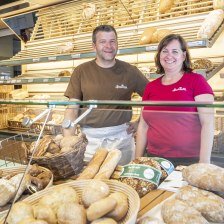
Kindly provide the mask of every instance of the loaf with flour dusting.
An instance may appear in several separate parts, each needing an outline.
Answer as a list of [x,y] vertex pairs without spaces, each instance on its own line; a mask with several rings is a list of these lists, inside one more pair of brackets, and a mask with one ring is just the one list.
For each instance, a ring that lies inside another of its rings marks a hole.
[[205,190],[214,191],[224,192],[224,168],[222,168],[213,164],[197,163],[198,164],[193,164],[185,168],[182,172],[183,179],[189,183],[189,184]]

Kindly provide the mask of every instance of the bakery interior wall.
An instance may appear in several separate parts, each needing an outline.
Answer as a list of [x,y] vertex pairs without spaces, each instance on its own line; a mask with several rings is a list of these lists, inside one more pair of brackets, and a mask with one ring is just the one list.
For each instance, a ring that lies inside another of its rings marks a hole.
[[[42,77],[49,76],[56,77],[61,71],[66,70],[71,73],[74,68],[78,65],[84,62],[93,59],[91,58],[86,58],[84,59],[78,59],[66,61],[55,61],[43,63],[38,63],[32,64],[22,65],[22,74],[26,74],[30,75],[34,77]],[[223,62],[224,31],[223,31],[211,48],[202,48],[190,49],[191,54],[193,58],[218,58],[219,62]],[[136,65],[142,70],[147,72],[147,71],[154,66],[154,56],[155,52],[151,51],[153,52],[130,54],[128,55],[119,55],[116,57]],[[42,93],[43,89],[48,91],[46,93],[56,97],[60,96],[61,97],[67,86],[67,83],[47,83],[45,84],[30,84],[22,87],[27,89],[31,97],[38,93]],[[222,70],[218,71],[215,75],[208,80],[212,87],[216,91],[224,91],[224,79],[220,78],[220,74],[224,72],[223,68]],[[206,1],[211,5],[211,1]],[[48,24],[47,29],[50,29],[49,24]],[[136,26],[133,26],[133,29],[136,29]],[[43,45],[47,46],[47,42]],[[199,0],[194,2],[200,2]],[[158,0],[154,2],[159,2]],[[55,36],[55,41],[57,38]],[[90,32],[90,30],[87,31]],[[89,42],[90,45],[90,39]]]

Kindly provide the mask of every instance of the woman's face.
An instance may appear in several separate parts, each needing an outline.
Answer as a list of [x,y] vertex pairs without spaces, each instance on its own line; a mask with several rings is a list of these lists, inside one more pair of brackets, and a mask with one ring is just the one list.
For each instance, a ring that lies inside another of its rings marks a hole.
[[165,73],[168,72],[174,72],[176,73],[181,71],[183,66],[183,63],[186,57],[186,52],[182,52],[180,44],[178,40],[172,40],[167,46],[163,48],[160,54],[160,62],[162,66],[164,69]]

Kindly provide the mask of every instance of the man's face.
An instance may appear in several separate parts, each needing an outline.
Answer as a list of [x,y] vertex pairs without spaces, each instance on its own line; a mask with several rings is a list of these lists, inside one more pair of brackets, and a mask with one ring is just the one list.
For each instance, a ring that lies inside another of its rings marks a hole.
[[117,39],[115,33],[113,32],[103,32],[101,31],[96,34],[96,43],[93,43],[93,47],[96,53],[97,60],[98,60],[102,63],[104,63],[113,62],[117,53],[118,47]]

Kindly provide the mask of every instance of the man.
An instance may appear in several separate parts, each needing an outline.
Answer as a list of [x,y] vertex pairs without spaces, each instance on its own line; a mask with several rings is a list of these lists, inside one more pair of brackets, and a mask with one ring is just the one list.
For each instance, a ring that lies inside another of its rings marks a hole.
[[[71,100],[124,100],[131,100],[132,93],[137,92],[138,94],[143,95],[144,88],[148,82],[147,78],[134,66],[115,58],[118,48],[117,34],[115,29],[109,25],[100,25],[94,29],[92,36],[93,48],[96,53],[96,58],[88,62],[82,64],[75,68],[67,88],[65,95]],[[113,106],[109,105],[105,106],[98,106],[98,109],[91,111],[80,123],[82,132],[85,133],[88,140],[88,144],[85,155],[85,159],[89,160],[100,146],[109,149],[116,148],[121,150],[122,156],[120,164],[126,164],[134,158],[134,151],[135,147],[133,133],[135,129],[134,124],[130,122],[132,115],[131,109],[120,105]],[[73,106],[66,109],[65,116],[65,120],[74,121],[78,116],[79,106]],[[76,126],[72,129],[64,129],[64,135],[74,135]]]

